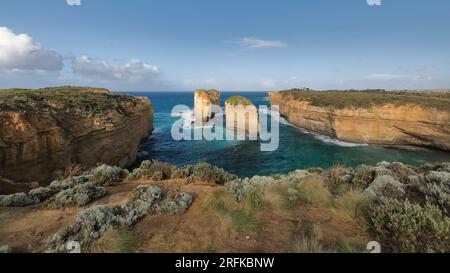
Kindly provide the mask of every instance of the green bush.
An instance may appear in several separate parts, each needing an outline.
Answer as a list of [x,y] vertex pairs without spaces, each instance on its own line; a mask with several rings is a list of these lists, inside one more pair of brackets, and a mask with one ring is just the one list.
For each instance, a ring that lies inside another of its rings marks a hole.
[[138,180],[144,178],[157,180],[170,179],[175,168],[175,166],[169,164],[154,160],[146,160],[141,163],[140,167],[133,170],[128,177],[129,180]]
[[369,211],[369,222],[373,230],[377,235],[382,243],[382,247],[387,248],[394,252],[446,252],[450,251],[450,218],[444,215],[440,209],[434,205],[428,204],[421,206],[417,204],[413,204],[408,201],[388,200],[383,205],[374,207]]
[[181,178],[185,179],[190,182],[198,181],[211,183],[223,185],[228,182],[237,178],[236,176],[229,173],[222,169],[212,165],[208,163],[200,163],[195,165],[187,165],[174,171],[172,178]]
[[107,186],[122,181],[126,173],[122,168],[110,166],[104,164],[100,166],[99,166],[91,171],[92,178],[92,182],[93,182],[98,185],[103,186]]
[[374,168],[370,166],[364,165],[359,165],[355,170],[354,177],[351,183],[360,188],[364,188],[366,187],[373,181],[374,177]]

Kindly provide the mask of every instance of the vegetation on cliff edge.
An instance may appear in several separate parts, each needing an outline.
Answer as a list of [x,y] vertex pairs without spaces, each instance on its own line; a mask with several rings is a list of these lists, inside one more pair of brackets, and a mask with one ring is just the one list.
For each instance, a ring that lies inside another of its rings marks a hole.
[[227,99],[225,103],[228,104],[235,106],[237,105],[241,105],[246,106],[253,105],[251,101],[248,99],[242,96],[232,96]]
[[424,107],[431,107],[446,111],[450,111],[450,92],[446,91],[397,91],[375,90],[332,90],[316,91],[308,89],[293,89],[278,92],[285,98],[291,97],[296,100],[309,101],[313,106],[324,107],[331,107],[339,109],[350,107],[357,107],[368,108],[374,106],[387,104],[391,103],[395,105],[415,104]]

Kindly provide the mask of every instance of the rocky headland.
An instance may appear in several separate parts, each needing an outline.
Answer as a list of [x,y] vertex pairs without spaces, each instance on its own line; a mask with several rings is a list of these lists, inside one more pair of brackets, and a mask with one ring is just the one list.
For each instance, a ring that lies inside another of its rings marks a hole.
[[79,164],[83,168],[90,168],[102,163],[124,167],[134,164],[141,140],[149,136],[153,128],[153,107],[147,98],[110,93],[107,89],[68,87],[61,87],[32,90],[11,89],[0,91],[0,175],[5,186],[10,179],[16,183],[24,183],[37,182],[42,185],[50,182],[56,177],[58,172],[63,172]]
[[335,138],[342,141],[392,146],[408,145],[412,146],[427,147],[443,150],[450,151],[450,92],[446,91],[397,92],[377,90],[359,91],[314,91],[301,89],[303,90],[292,90],[269,93],[271,105],[278,105],[280,114],[295,126]]

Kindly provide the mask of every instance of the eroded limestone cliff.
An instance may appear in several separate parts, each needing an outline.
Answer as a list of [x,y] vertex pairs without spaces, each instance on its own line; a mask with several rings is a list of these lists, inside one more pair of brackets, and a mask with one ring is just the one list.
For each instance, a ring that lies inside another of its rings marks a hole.
[[[438,94],[434,97],[432,93],[423,94],[417,93],[407,94],[378,92],[370,93],[355,92],[329,93],[314,92],[316,93],[286,91],[286,92],[269,93],[271,105],[278,105],[280,114],[295,126],[329,136],[343,141],[384,145],[401,145],[424,146],[450,151],[450,94]],[[353,96],[347,100],[345,96]]]
[[227,130],[233,131],[243,135],[247,135],[251,138],[257,138],[259,131],[259,122],[258,109],[247,98],[239,96],[232,96],[226,100],[225,104],[226,126]]
[[194,91],[194,117],[196,122],[202,123],[206,123],[210,121],[213,117],[214,112],[212,108],[215,106],[220,107],[220,92],[214,89],[210,90],[199,89],[199,90]]
[[150,134],[153,128],[153,112],[151,104],[147,98],[135,97],[110,93],[108,90],[102,89],[65,87],[34,90],[0,90],[0,176],[21,183],[37,181],[43,184],[52,180],[57,172],[76,164],[87,167],[92,167],[100,163],[104,163],[124,167],[132,164],[135,160],[140,142]]

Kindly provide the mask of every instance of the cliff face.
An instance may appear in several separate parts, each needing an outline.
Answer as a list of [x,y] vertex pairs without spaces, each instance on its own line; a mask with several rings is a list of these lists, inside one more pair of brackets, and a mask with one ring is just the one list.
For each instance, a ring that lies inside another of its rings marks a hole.
[[257,138],[259,131],[259,124],[258,109],[247,99],[243,97],[230,97],[225,103],[226,126],[228,130],[236,132],[239,134],[246,135],[250,136],[250,138]]
[[310,102],[279,93],[269,93],[271,105],[280,105],[280,114],[295,126],[329,136],[343,141],[384,145],[402,145],[425,146],[450,151],[450,121],[449,112],[440,108],[426,107],[416,104],[409,104],[400,105],[392,103],[385,103],[368,107],[345,107],[341,108],[312,106]]
[[205,90],[201,89],[194,92],[194,116],[196,121],[199,122],[205,123],[209,121],[213,118],[212,109],[213,105],[220,106],[220,92],[216,90]]
[[79,164],[86,167],[92,167],[99,163],[104,163],[124,167],[131,164],[135,161],[140,141],[148,136],[153,128],[153,111],[149,99],[124,95],[113,94],[104,89],[70,88],[57,88],[41,90],[12,90],[0,91],[0,176],[20,183],[36,181],[43,183],[48,182],[53,179],[56,171],[65,169],[74,164]]

